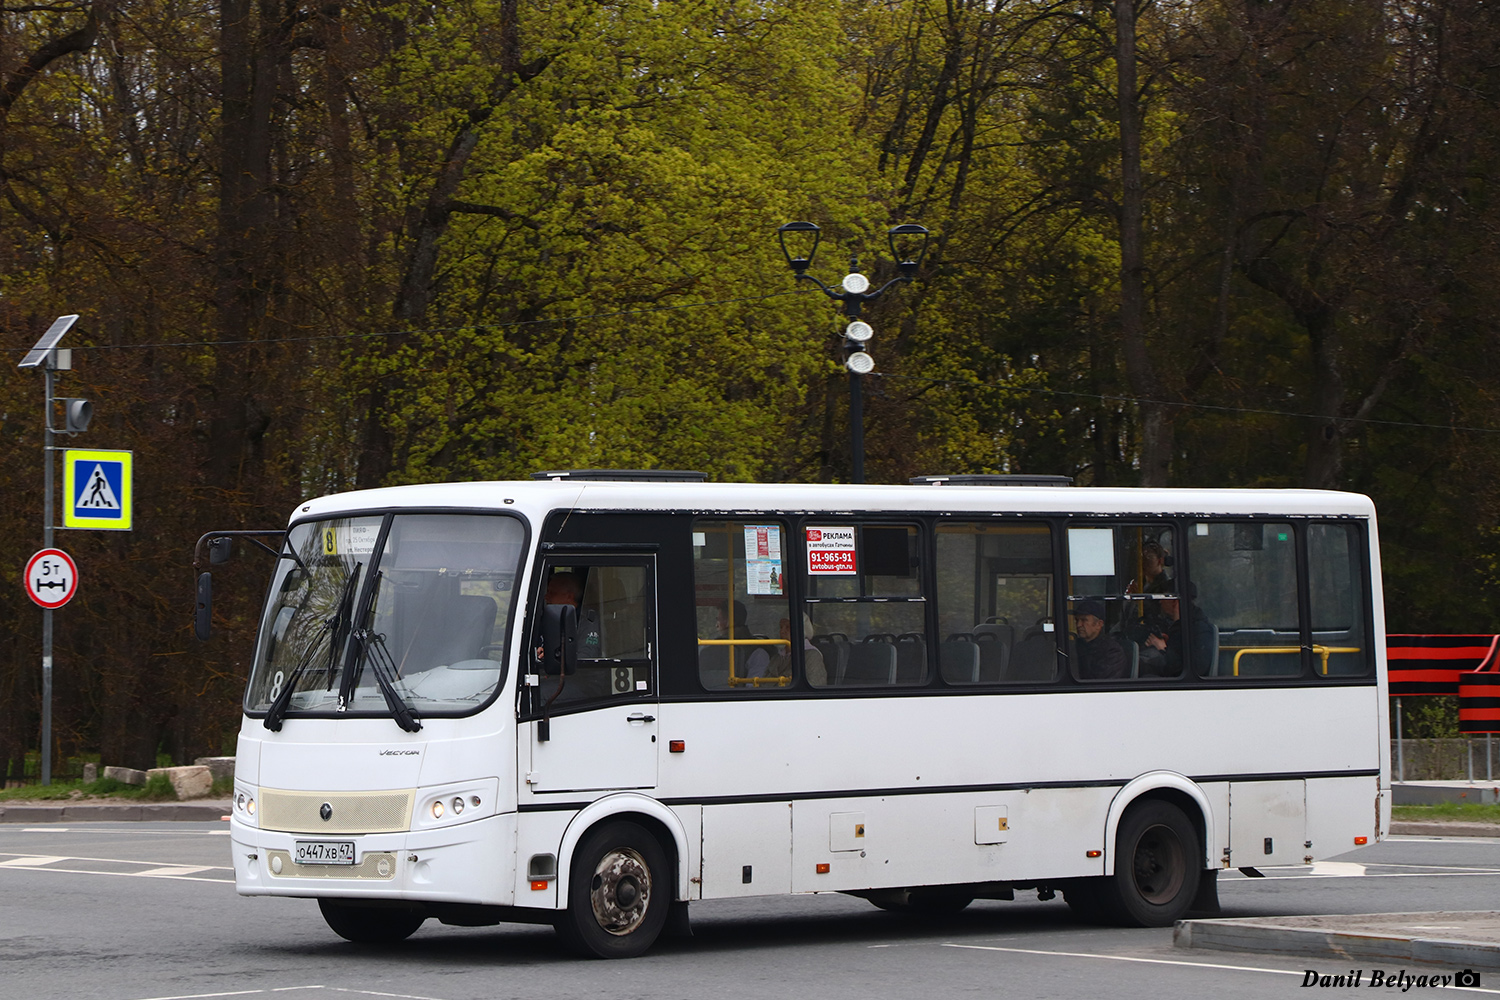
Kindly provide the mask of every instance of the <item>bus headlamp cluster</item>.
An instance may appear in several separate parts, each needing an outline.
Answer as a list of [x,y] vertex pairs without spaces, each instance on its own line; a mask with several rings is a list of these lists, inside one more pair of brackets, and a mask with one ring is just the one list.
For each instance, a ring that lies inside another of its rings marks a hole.
[[257,805],[253,790],[237,787],[233,804],[235,814],[242,822],[254,823],[257,811]]
[[481,786],[470,788],[450,786],[444,789],[432,791],[420,799],[416,811],[416,825],[427,827],[439,824],[444,825],[481,818],[492,814],[495,789]]

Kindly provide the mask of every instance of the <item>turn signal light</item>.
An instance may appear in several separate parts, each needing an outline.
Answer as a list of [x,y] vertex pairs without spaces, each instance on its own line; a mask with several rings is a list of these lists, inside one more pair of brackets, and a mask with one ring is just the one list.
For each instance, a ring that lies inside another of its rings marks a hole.
[[1368,842],[1368,838],[1364,836],[1359,836],[1354,838],[1354,844],[1357,846],[1365,846]]
[[1086,852],[1086,857],[1091,858],[1097,858],[1102,856],[1102,851],[1098,850],[1090,850]]
[[548,880],[532,880],[530,886],[532,891],[544,891],[548,888],[549,884]]
[[669,740],[669,752],[674,753],[680,753],[685,752],[685,741],[681,740]]
[[826,874],[830,872],[830,863],[817,863],[815,866],[815,872],[818,874]]

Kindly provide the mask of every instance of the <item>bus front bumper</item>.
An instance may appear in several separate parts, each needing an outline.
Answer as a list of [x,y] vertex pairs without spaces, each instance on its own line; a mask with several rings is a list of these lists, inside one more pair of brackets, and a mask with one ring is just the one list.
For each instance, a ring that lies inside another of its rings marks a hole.
[[[515,900],[516,813],[504,813],[438,829],[419,831],[329,836],[263,830],[242,822],[237,815],[231,821],[232,860],[237,892],[242,895],[360,898],[511,906]],[[335,852],[342,843],[353,843],[353,864],[299,864],[295,861],[298,842],[322,842]]]

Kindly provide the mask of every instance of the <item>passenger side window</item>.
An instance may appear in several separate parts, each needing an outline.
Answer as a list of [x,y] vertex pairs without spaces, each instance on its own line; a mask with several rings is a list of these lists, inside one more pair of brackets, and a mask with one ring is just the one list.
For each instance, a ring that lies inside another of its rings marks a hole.
[[575,560],[548,562],[543,573],[543,602],[550,605],[571,604],[578,610],[576,635],[577,669],[572,675],[540,677],[540,700],[551,705],[567,705],[588,701],[628,698],[651,693],[653,679],[654,591],[650,566],[613,558],[607,562]]
[[748,691],[763,687],[785,687],[791,684],[799,667],[805,666],[811,676],[816,666],[811,652],[795,649],[785,584],[787,539],[783,524],[766,520],[750,521],[699,520],[693,526],[694,577],[699,677],[703,689]]
[[1068,528],[1069,568],[1069,648],[1073,674],[1082,681],[1174,677],[1183,675],[1182,657],[1168,650],[1171,622],[1166,610],[1176,604],[1178,593],[1174,532],[1167,524],[1097,526],[1077,525]]
[[808,681],[815,686],[886,686],[923,684],[927,678],[927,648],[919,528],[909,525],[859,524],[848,521],[806,525],[804,577],[806,584],[804,628],[812,629],[809,642],[820,658],[823,676],[818,678],[811,663],[807,669]]
[[1052,681],[1057,675],[1057,656],[1051,528],[1047,524],[939,523],[936,536],[936,592],[939,627],[939,665],[942,677],[948,684],[1035,683]]
[[1371,660],[1364,597],[1366,590],[1362,539],[1358,527],[1347,523],[1314,523],[1307,526],[1312,650],[1315,670],[1320,676],[1359,676],[1369,673]]
[[1295,533],[1291,523],[1262,521],[1217,521],[1194,523],[1188,536],[1192,584],[1182,596],[1176,630],[1180,646],[1189,646],[1191,668],[1205,677],[1284,677],[1302,674],[1302,662]]

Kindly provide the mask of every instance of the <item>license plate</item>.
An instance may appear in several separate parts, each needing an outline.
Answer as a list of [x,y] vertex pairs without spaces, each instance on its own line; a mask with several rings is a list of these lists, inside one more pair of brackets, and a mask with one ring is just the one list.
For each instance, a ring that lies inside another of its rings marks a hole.
[[355,851],[355,843],[351,841],[296,841],[295,846],[294,861],[298,864],[337,865],[352,865],[356,864]]

